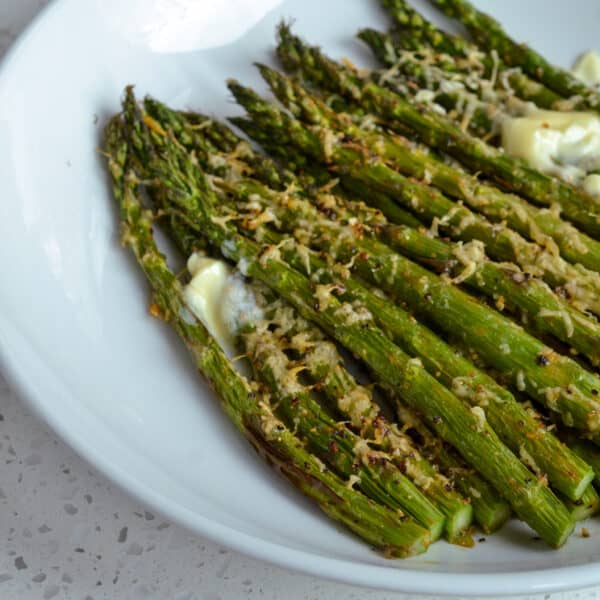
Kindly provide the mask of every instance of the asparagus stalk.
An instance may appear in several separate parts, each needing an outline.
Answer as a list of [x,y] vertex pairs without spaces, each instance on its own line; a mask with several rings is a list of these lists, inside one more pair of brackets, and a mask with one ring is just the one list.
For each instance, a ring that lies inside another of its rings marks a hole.
[[[463,396],[475,405],[485,401],[492,425],[513,451],[520,452],[522,448],[548,476],[551,484],[573,499],[578,499],[593,476],[589,466],[578,460],[550,434],[542,428],[512,396],[484,373],[479,371],[468,361],[456,354],[454,350],[390,301],[372,293],[352,277],[344,273],[343,280],[338,280],[346,290],[340,297],[347,301],[363,303],[375,317],[379,325],[410,354],[422,359],[427,369],[449,388],[459,388]],[[336,267],[331,268],[319,258],[297,245],[282,243],[283,239],[258,226],[250,218],[247,233],[254,235],[256,239],[278,246],[286,261],[312,278],[315,283],[332,284],[329,273],[336,271]],[[288,207],[301,219],[316,223],[320,217],[304,201],[296,201]],[[269,193],[260,188],[246,188],[246,194],[255,203],[261,193],[267,198]],[[329,211],[333,209],[329,193],[323,204]],[[282,204],[288,204],[288,200],[284,198]],[[281,217],[285,221],[285,213]],[[288,223],[294,228],[294,223]]]
[[517,43],[508,35],[497,21],[488,15],[478,10],[469,2],[465,0],[431,0],[434,4],[450,17],[458,19],[467,29],[477,43],[488,51],[495,50],[503,61],[508,65],[520,68],[531,77],[539,81],[565,98],[579,96],[579,106],[598,111],[600,107],[600,94],[583,83],[569,72],[550,63],[543,56],[527,45]]
[[133,252],[153,291],[155,303],[159,308],[164,319],[169,322],[189,350],[197,369],[208,381],[217,394],[228,417],[260,454],[305,495],[313,500],[331,518],[343,524],[354,533],[389,557],[405,557],[424,552],[430,541],[428,532],[408,519],[400,520],[396,512],[379,505],[347,486],[345,482],[328,471],[322,469],[322,465],[272,413],[267,395],[258,394],[251,384],[235,370],[218,345],[201,324],[192,318],[183,301],[181,287],[158,250],[153,239],[151,218],[136,196],[136,177],[126,170],[126,146],[121,134],[118,120],[112,119],[106,129],[106,144],[109,156],[109,169],[113,178],[113,190],[120,209],[123,241]]
[[[382,298],[369,292],[351,277],[346,276],[341,283],[345,289],[341,297],[354,301],[360,301],[375,315],[378,322],[409,353],[422,359],[427,369],[448,387],[459,393],[475,405],[490,404],[488,417],[504,441],[516,452],[523,450],[524,456],[532,456],[557,487],[566,491],[568,495],[578,498],[591,478],[591,471],[585,463],[576,467],[563,465],[559,467],[556,457],[564,454],[554,437],[540,432],[541,428],[511,396],[484,374],[477,371],[472,364],[457,357],[454,351],[426,329],[417,325],[411,317]],[[289,197],[282,200],[288,211],[286,226],[289,230],[302,229],[303,223],[310,222],[314,233],[315,223],[319,223],[319,215],[312,212],[300,201],[291,201]],[[294,266],[313,274],[312,279],[321,283],[331,283],[315,274],[329,272],[325,265],[311,258],[308,264],[301,259],[295,261]],[[261,192],[265,197],[269,193],[257,186],[246,187],[246,197],[252,197],[255,202]],[[344,236],[344,227],[331,229],[326,225],[327,234]],[[271,203],[273,213],[283,223],[287,217]],[[564,480],[565,473],[580,473],[574,480]],[[281,240],[261,233],[261,238],[276,243]],[[293,247],[287,260],[294,260],[294,254],[301,252]],[[488,401],[489,397],[495,401],[493,407]],[[565,460],[572,462],[572,455]],[[525,425],[528,430],[523,437]]]
[[[529,276],[511,263],[496,263],[486,260],[483,247],[478,241],[463,245],[452,245],[404,226],[384,228],[382,237],[393,248],[429,268],[434,267],[437,272],[452,274],[454,282],[461,282],[491,298],[500,310],[507,310],[521,316],[527,328],[542,334],[550,334],[574,348],[596,366],[600,365],[600,326],[597,321],[584,317],[552,292],[545,283]],[[579,333],[574,333],[576,327]]]
[[[600,271],[600,242],[582,233],[550,209],[537,208],[515,195],[503,192],[497,188],[481,183],[478,178],[438,160],[428,152],[423,151],[400,136],[362,131],[342,116],[325,111],[323,105],[313,98],[303,97],[297,99],[288,91],[278,96],[297,116],[315,125],[323,125],[324,121],[356,138],[370,148],[376,148],[382,157],[392,162],[393,166],[405,175],[428,181],[447,194],[462,201],[474,210],[483,214],[495,222],[506,221],[507,226],[539,244],[555,254],[554,241],[559,248],[561,256],[573,264],[579,264],[593,271]],[[276,152],[274,138],[265,137],[261,129],[237,118],[236,123],[251,137],[260,139],[262,143],[271,144],[268,150]],[[361,183],[355,179],[345,176],[351,190]],[[389,211],[394,204],[389,202],[376,204],[380,209]],[[410,223],[405,222],[388,215],[391,221],[414,226]],[[362,190],[361,197],[369,197],[367,188]],[[425,212],[424,216],[431,220],[437,216]]]
[[432,541],[439,538],[444,529],[445,517],[431,501],[427,499],[409,479],[391,463],[387,454],[370,448],[364,439],[354,433],[343,424],[337,422],[325,412],[306,387],[298,381],[297,372],[305,367],[302,363],[294,364],[289,361],[272,333],[261,330],[242,334],[245,351],[253,366],[257,375],[266,385],[277,402],[277,412],[289,426],[295,427],[296,434],[307,442],[309,449],[313,452],[340,476],[350,481],[356,481],[356,486],[366,495],[379,503],[399,511],[399,515],[407,514],[428,531]]
[[[532,457],[537,466],[547,475],[553,486],[575,499],[579,498],[593,477],[590,467],[578,459],[535,420],[510,393],[481,371],[402,309],[380,293],[372,292],[353,276],[347,274],[348,269],[339,265],[330,266],[298,244],[283,243],[284,239],[264,231],[256,231],[256,238],[278,246],[285,259],[297,269],[311,276],[313,282],[323,285],[335,283],[341,286],[340,298],[348,302],[361,303],[373,314],[377,322],[406,352],[421,359],[429,372],[445,385],[475,406],[484,405],[493,428],[513,451]],[[297,210],[298,202],[290,203],[290,210]],[[331,274],[338,272],[338,278],[332,281]],[[254,228],[250,225],[247,233],[252,233]]]
[[[462,282],[490,297],[501,307],[522,315],[529,328],[542,333],[548,333],[565,342],[590,359],[593,364],[600,365],[600,350],[597,343],[600,338],[600,325],[595,321],[585,317],[557,296],[541,281],[531,277],[510,263],[495,263],[487,260],[481,244],[476,242],[466,245],[453,245],[431,237],[412,228],[401,226],[389,226],[376,212],[373,218],[377,237],[402,253],[439,272],[452,273],[455,277],[453,281]],[[288,232],[303,226],[306,220],[317,222],[323,218],[316,209],[299,201],[295,208],[295,214],[289,215],[285,197],[283,201],[269,205],[281,222],[287,221]],[[274,196],[268,190],[250,181],[241,180],[235,184],[231,191],[246,197]],[[345,221],[358,217],[361,223],[365,224],[365,213],[358,214],[351,207],[350,211],[335,204],[335,197],[327,194],[328,212]]]
[[[406,435],[400,432],[396,425],[388,422],[375,404],[359,415],[356,409],[363,406],[367,394],[371,396],[370,390],[361,386],[355,386],[354,382],[348,383],[349,374],[338,365],[334,370],[321,362],[322,351],[319,347],[312,349],[308,362],[313,379],[330,399],[337,404],[343,414],[347,413],[346,402],[350,401],[355,413],[350,416],[367,437],[377,440],[381,447],[396,457],[411,471],[417,470],[420,480],[425,484],[430,495],[441,498],[436,502],[443,512],[445,507],[447,534],[450,540],[460,542],[464,539],[467,525],[470,521],[470,515],[459,496],[455,501],[450,490],[455,487],[466,497],[470,499],[473,515],[484,532],[490,533],[500,528],[511,515],[510,507],[487,482],[483,480],[451,450],[442,444],[437,444],[435,453],[428,447],[428,455],[448,473],[451,483],[431,469],[430,465],[418,454],[411,452],[407,456],[403,450],[406,446]],[[416,465],[411,466],[410,460]]]
[[[303,181],[299,180],[291,171],[276,164],[271,159],[254,152],[247,143],[236,135],[231,129],[219,122],[210,120],[203,116],[193,113],[178,113],[152,98],[146,98],[144,104],[148,114],[166,127],[170,127],[176,134],[180,142],[193,151],[217,174],[224,161],[230,166],[234,166],[233,177],[238,178],[242,173],[251,176],[276,189],[284,189],[291,186],[298,187],[304,183],[306,173],[303,173]],[[360,196],[368,196],[371,202],[385,207],[385,211],[393,222],[413,227],[420,227],[420,221],[410,213],[400,207],[382,193],[368,188],[357,181],[352,181],[351,188],[355,194],[358,188]],[[238,124],[251,138],[259,135],[252,122],[238,119]],[[306,162],[304,155],[289,150],[286,154],[286,162],[302,161]],[[316,179],[331,181],[330,176],[319,173]],[[215,169],[215,162],[220,165]],[[289,160],[290,153],[294,157]]]
[[[442,511],[446,521],[446,535],[451,542],[464,543],[466,530],[471,522],[473,509],[460,495],[453,491],[447,479],[442,476],[422,457],[407,436],[398,431],[394,425],[386,420],[373,400],[369,389],[358,385],[342,365],[342,360],[334,346],[323,341],[319,330],[305,322],[305,329],[310,328],[310,337],[315,341],[310,343],[313,360],[306,358],[305,363],[315,381],[320,375],[326,378],[318,383],[329,398],[359,431],[363,438],[373,440],[380,449],[389,455],[389,460],[404,472],[431,500]],[[483,528],[494,528],[503,522],[498,516],[505,514],[508,505],[495,494],[495,499],[488,498],[488,503],[495,511],[479,511]],[[360,415],[344,402],[344,398],[357,398],[366,411]],[[487,497],[490,487],[482,482],[473,481],[473,488],[479,497]],[[285,310],[285,324],[270,316],[271,323],[278,325],[281,330],[289,328],[294,316]],[[296,336],[288,341],[290,347],[296,348],[306,336]],[[187,255],[192,250],[186,243],[186,239],[175,239]],[[313,436],[322,424],[312,431],[312,425],[308,426],[307,438]],[[258,156],[245,155],[243,159],[250,159],[253,165],[259,160]],[[307,410],[295,401],[292,406],[297,410]],[[330,364],[323,360],[326,356],[332,358],[336,364]],[[220,144],[225,149],[234,147],[224,141]],[[261,172],[269,171],[265,158]],[[293,331],[300,329],[297,324],[300,320],[296,317]],[[328,352],[317,351],[323,346],[328,346]],[[435,529],[431,534],[436,538],[440,533]],[[164,105],[162,117],[168,116]],[[213,132],[203,130],[211,136]],[[321,445],[327,451],[330,447]],[[368,409],[364,406],[368,400]]]
[[600,201],[582,191],[558,179],[540,172],[465,133],[448,119],[422,107],[416,107],[408,101],[373,82],[363,81],[354,71],[327,58],[318,48],[306,46],[301,40],[292,34],[286,24],[279,27],[278,55],[286,69],[299,71],[308,79],[348,98],[383,118],[390,128],[403,132],[408,130],[418,135],[423,142],[449,154],[475,171],[484,173],[502,187],[518,193],[541,205],[550,207],[554,204],[560,207],[566,216],[592,235],[600,235]]
[[281,260],[278,249],[272,246],[261,246],[240,235],[226,222],[219,218],[214,208],[217,201],[207,180],[187,154],[169,140],[168,135],[161,150],[161,161],[153,161],[150,169],[165,188],[173,205],[187,214],[190,222],[196,224],[207,238],[230,260],[237,262],[242,272],[262,282],[293,305],[304,317],[313,321],[368,364],[383,381],[395,387],[405,400],[420,410],[436,432],[457,448],[469,463],[476,464],[478,469],[509,502],[517,514],[528,523],[552,546],[562,545],[573,528],[573,523],[564,506],[500,441],[479,411],[472,412],[455,396],[429,375],[418,361],[411,359],[389,340],[365,314],[331,296],[326,304],[315,307],[313,291],[309,280]]
[[[507,82],[511,89],[521,98],[543,108],[559,110],[567,107],[562,97],[523,73],[520,69],[509,69],[494,53],[485,53],[479,50],[476,45],[460,37],[449,34],[437,28],[403,0],[382,0],[382,3],[394,21],[399,32],[395,42],[401,47],[417,51],[426,51],[430,48],[442,54],[440,61],[446,69],[458,70],[467,74],[476,71],[481,71],[484,76],[492,78],[496,72],[495,82]],[[449,61],[448,57],[452,57],[455,61]]]
[[[422,224],[417,217],[400,206],[387,195],[375,189],[350,175],[342,173],[334,173],[340,180],[343,189],[354,197],[364,198],[370,205],[379,209],[393,222],[412,227],[420,227]],[[240,117],[230,117],[229,121],[244,132],[249,137],[260,143],[264,150],[283,160],[289,168],[293,167],[302,170],[307,160],[306,156],[295,153],[288,148],[282,151],[282,147],[268,133],[263,127],[259,127],[253,121]],[[298,160],[299,156],[304,157],[299,166]]]
[[[480,185],[477,180],[419,150],[410,147],[404,139],[383,134],[363,131],[343,115],[336,115],[292,80],[260,64],[261,73],[277,97],[297,116],[317,125],[336,128],[352,138],[349,145],[354,152],[343,151],[337,152],[335,146],[340,144],[334,133],[324,129],[320,134],[329,138],[330,151],[328,159],[342,169],[361,160],[361,152],[373,152],[392,165],[408,175],[426,178],[452,195],[460,197],[486,213],[492,206],[492,214],[503,219],[513,216],[510,220],[530,232],[534,231],[541,245],[529,243],[511,229],[501,224],[492,224],[427,187],[405,180],[404,194],[394,196],[430,221],[436,220],[449,225],[455,236],[466,241],[477,239],[485,241],[487,250],[494,258],[516,262],[528,270],[544,275],[552,286],[568,285],[584,308],[593,307],[600,313],[600,275],[579,266],[571,266],[560,257],[550,237],[542,233],[536,223],[537,219],[556,225],[553,229],[560,231],[567,225],[565,233],[570,234],[573,229],[555,215],[534,208],[517,198],[490,187]],[[583,239],[565,239],[560,234],[568,250]],[[591,246],[600,256],[600,244],[588,238]],[[247,98],[247,102],[254,109],[259,99]],[[589,253],[588,248],[581,246],[578,258]],[[593,269],[600,270],[600,260],[595,260]],[[422,200],[415,207],[415,199]]]
[[577,501],[573,501],[565,498],[563,498],[563,502],[570,513],[574,521],[581,521],[590,518],[595,515],[600,511],[600,497],[598,493],[592,485],[589,485],[581,499]]
[[[323,339],[321,332],[309,324],[299,326],[297,316],[285,311],[281,320],[272,319],[273,324],[286,331],[284,338],[286,346],[300,357],[314,385],[361,436],[369,441],[388,456],[390,461],[409,477],[422,492],[439,508],[446,518],[446,535],[450,541],[462,541],[472,519],[473,508],[466,500],[453,490],[448,480],[437,472],[429,462],[425,460],[410,439],[393,424],[387,420],[374,400],[370,389],[357,383],[343,365],[343,360],[332,343]],[[286,332],[291,326],[294,336]]]
[[494,490],[486,481],[482,480],[474,469],[467,466],[455,452],[437,437],[431,431],[414,412],[406,407],[391,389],[383,389],[388,398],[392,399],[396,407],[398,418],[403,430],[419,439],[424,447],[424,451],[433,462],[439,464],[443,470],[461,492],[471,498],[476,520],[485,533],[491,533],[497,530],[510,518],[511,512],[510,507],[505,503],[499,502]]
[[499,497],[497,492],[472,469],[467,466],[453,451],[442,443],[430,449],[428,455],[434,463],[438,464],[450,479],[458,491],[471,499],[475,520],[484,532],[489,534],[501,528],[511,515],[510,505]]
[[[361,276],[397,296],[450,333],[458,330],[490,365],[507,374],[521,391],[525,391],[554,410],[561,413],[566,423],[594,433],[600,426],[600,406],[594,392],[600,389],[600,380],[570,359],[552,352],[540,342],[500,315],[486,308],[453,286],[390,251],[385,245],[369,239],[356,239],[356,232],[342,230],[335,232],[335,224],[330,224],[319,234],[321,249],[334,253],[342,260],[349,260],[356,253],[365,258],[354,262],[354,267]],[[268,125],[281,124],[283,133],[307,141],[305,146],[317,156],[329,156],[337,150],[329,140],[320,138],[274,107],[261,100],[249,90],[235,83],[230,83],[230,87],[240,102],[260,120],[268,114]],[[353,168],[354,177],[363,168],[374,181],[384,178],[390,183],[399,175],[382,164],[369,163]],[[484,334],[480,331],[482,322],[488,324]],[[504,353],[498,353],[498,346],[509,350]],[[340,152],[355,152],[351,149],[341,148]],[[517,347],[514,343],[516,337],[521,339]],[[549,361],[539,356],[552,356]]]
[[410,49],[416,51],[421,50],[428,45],[441,52],[451,57],[463,57],[468,55],[471,49],[468,41],[460,37],[449,34],[437,28],[404,0],[380,0],[382,5],[392,18],[397,29],[402,32],[409,30],[412,35],[405,42]]
[[[460,488],[470,486],[473,476],[472,472],[456,462],[452,454],[447,452],[442,442],[435,437],[415,414],[399,403],[398,408],[399,418],[406,428],[415,430],[418,436],[423,440],[429,456],[438,461],[453,474],[455,482]],[[586,519],[597,513],[600,509],[600,497],[592,486],[588,485],[580,499],[576,501],[561,497],[575,522]],[[493,495],[490,499],[483,489],[484,495],[479,498],[481,505],[481,510],[498,517],[503,515],[499,512],[494,512]],[[476,488],[476,494],[482,494],[481,488]],[[493,530],[482,527],[487,534]],[[510,515],[504,515],[505,520]]]
[[[330,187],[332,180],[327,171],[314,174],[316,170],[313,165],[311,174],[303,173],[300,179],[291,172],[269,158],[254,152],[249,145],[226,126],[216,121],[207,121],[206,117],[192,113],[177,113],[154,99],[147,97],[144,103],[147,113],[160,124],[173,130],[182,144],[195,153],[198,159],[215,174],[224,176],[234,181],[245,174],[256,178],[274,189],[299,188],[309,182],[313,187],[315,177],[320,183]],[[400,207],[382,193],[368,188],[357,181],[352,181],[352,190],[368,197],[372,203],[383,205],[393,222],[413,227],[420,227],[420,221],[410,213]],[[244,132],[257,134],[252,123],[239,121]],[[290,162],[289,155],[293,154],[292,162],[298,160],[306,162],[304,155],[287,151],[286,162]],[[373,210],[362,207],[363,212],[371,214]]]
[[587,440],[582,438],[572,431],[561,430],[560,435],[563,440],[567,443],[574,453],[591,466],[595,474],[595,478],[593,483],[596,488],[600,488],[600,449],[597,444],[594,444]]
[[359,31],[358,37],[369,46],[378,61],[389,69],[383,72],[373,71],[372,76],[374,80],[394,91],[398,91],[405,96],[410,95],[415,102],[441,107],[463,130],[467,130],[476,136],[489,140],[499,135],[501,121],[523,104],[516,101],[513,95],[504,90],[494,90],[490,81],[477,78],[472,74],[468,76],[446,71],[427,60],[420,59],[411,52],[405,52],[395,48],[390,36],[373,29],[367,28]]

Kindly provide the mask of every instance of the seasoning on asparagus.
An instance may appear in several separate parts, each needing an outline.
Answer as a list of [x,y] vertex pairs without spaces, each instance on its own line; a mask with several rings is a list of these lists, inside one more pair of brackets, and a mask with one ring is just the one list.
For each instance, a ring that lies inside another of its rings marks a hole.
[[501,61],[496,52],[483,52],[474,44],[461,37],[452,35],[434,26],[404,0],[382,0],[382,4],[394,21],[399,34],[394,38],[394,45],[411,50],[429,54],[431,50],[438,52],[438,61],[447,69],[457,70],[466,74],[478,72],[496,83],[497,87],[506,87],[515,92],[517,96],[540,107],[550,109],[570,108],[564,101],[563,97],[526,75],[519,69],[511,69]]
[[362,79],[357,72],[328,58],[317,48],[308,46],[290,32],[289,27],[284,24],[279,27],[278,55],[286,69],[301,72],[304,77],[350,99],[383,118],[388,126],[402,133],[410,131],[418,135],[423,142],[452,156],[473,170],[484,173],[503,187],[526,197],[538,204],[549,207],[556,204],[568,218],[592,235],[600,235],[600,200],[558,179],[540,172],[488,145],[482,141],[464,132],[447,118],[423,107],[416,107],[405,99],[371,81]]
[[190,221],[230,260],[237,262],[242,272],[261,281],[292,304],[304,317],[313,321],[368,364],[380,378],[396,388],[405,401],[418,408],[438,434],[448,441],[495,486],[510,503],[517,514],[534,528],[550,545],[561,546],[573,529],[573,523],[568,512],[543,481],[538,480],[499,440],[487,422],[484,411],[470,411],[458,398],[427,374],[420,361],[409,358],[372,323],[372,316],[329,295],[327,303],[315,307],[312,287],[309,280],[283,262],[277,248],[269,245],[261,246],[238,234],[227,222],[219,218],[214,209],[216,200],[209,183],[186,153],[167,137],[160,153],[162,158],[151,166],[155,176],[164,186],[173,206],[186,213]]
[[[520,222],[530,231],[537,231],[539,244],[528,242],[503,223],[492,223],[450,200],[432,188],[407,179],[395,179],[405,184],[394,198],[460,240],[479,240],[485,243],[487,252],[495,259],[517,263],[530,274],[542,276],[550,285],[564,288],[581,310],[589,309],[600,314],[600,273],[568,264],[559,254],[551,239],[540,232],[535,219],[541,211],[534,208],[528,213],[526,203],[498,191],[502,220],[513,214],[513,220]],[[494,188],[488,189],[459,171],[414,148],[405,139],[374,132],[363,131],[343,116],[335,114],[296,83],[264,65],[259,65],[261,73],[277,97],[295,115],[323,128],[314,132],[329,140],[330,156],[325,158],[343,172],[351,172],[353,179],[357,179],[353,166],[366,154],[371,158],[374,154],[408,175],[417,176],[444,187],[472,204],[487,207],[495,197]],[[506,215],[506,205],[512,202],[513,212]],[[569,239],[565,245],[571,249],[577,240]],[[561,227],[567,224],[555,216],[549,219],[561,222]],[[350,152],[336,148],[344,145],[350,147]],[[600,248],[600,244],[591,240],[590,246]],[[333,130],[332,126],[342,132],[345,138]],[[568,226],[564,233],[570,233],[572,228]]]
[[438,539],[444,530],[445,518],[441,511],[391,462],[386,452],[372,449],[365,439],[353,433],[345,424],[336,422],[317,402],[307,386],[299,381],[298,372],[306,366],[292,363],[286,356],[273,333],[266,328],[242,333],[243,346],[258,376],[267,386],[277,404],[277,412],[289,426],[295,428],[295,433],[305,440],[309,449],[313,452],[340,476],[350,481],[368,497],[403,514],[409,515],[429,531],[432,541]]
[[507,65],[520,68],[533,78],[540,81],[548,87],[565,98],[578,97],[579,101],[579,108],[586,107],[596,111],[600,110],[600,93],[586,85],[569,72],[552,64],[536,51],[525,44],[518,44],[505,32],[500,23],[488,15],[478,10],[468,0],[432,0],[432,2],[448,16],[458,19],[466,28],[480,46],[489,51],[495,50],[499,56]]
[[[600,429],[600,404],[594,392],[600,386],[600,380],[569,358],[553,352],[538,340],[524,332],[520,327],[476,301],[454,286],[389,250],[385,245],[367,238],[361,239],[351,228],[335,232],[335,224],[329,224],[313,243],[320,242],[322,250],[333,253],[343,262],[350,260],[357,253],[361,258],[353,262],[354,269],[363,277],[399,297],[416,311],[437,323],[444,330],[458,333],[469,344],[474,347],[488,364],[509,376],[519,390],[526,392],[563,416],[567,425],[573,425],[585,431],[594,432]],[[294,119],[263,100],[250,90],[230,81],[230,88],[236,97],[256,119],[263,120],[268,127],[273,128],[278,124],[285,139],[300,139],[317,158],[330,157],[338,150],[330,141],[313,134]],[[399,175],[380,163],[367,162],[352,169],[355,177],[361,168],[374,180],[386,179],[391,184]],[[351,157],[354,165],[361,160],[361,155]],[[354,152],[342,146],[342,152]],[[317,223],[311,226],[314,233]]]
[[[448,387],[458,392],[476,406],[484,402],[493,427],[514,451],[532,457],[537,466],[547,475],[551,483],[572,499],[578,499],[593,476],[589,466],[578,460],[548,432],[537,423],[522,406],[515,401],[511,394],[460,356],[450,347],[391,301],[371,292],[351,276],[346,268],[341,284],[345,290],[340,297],[348,302],[362,302],[375,317],[381,327],[409,353],[422,359],[427,369]],[[244,229],[245,220],[237,221],[249,236],[277,246],[285,260],[311,277],[314,282],[323,285],[331,284],[330,274],[337,271],[300,245],[288,245],[258,224],[265,214],[284,223],[292,230],[305,228],[307,222],[318,222],[321,216],[303,200],[290,196],[289,192],[280,196],[250,181],[243,182],[236,176],[237,184],[232,187],[243,198],[250,201],[257,212],[248,219],[248,228]],[[335,211],[334,197],[328,193],[314,200],[328,212]],[[335,218],[339,220],[345,216],[339,213]],[[261,199],[268,205],[261,207]],[[228,162],[224,155],[220,161]],[[236,158],[235,169],[239,168]]]
[[446,535],[450,541],[464,543],[464,536],[472,520],[472,507],[466,500],[453,490],[448,479],[439,474],[429,462],[423,458],[415,444],[392,423],[388,421],[375,401],[369,388],[358,384],[344,366],[342,358],[333,344],[325,339],[320,330],[299,317],[295,311],[283,308],[270,320],[280,334],[285,347],[296,353],[316,389],[328,399],[329,403],[359,434],[386,455],[391,462],[404,472],[446,517]]
[[343,524],[357,535],[389,557],[405,557],[424,552],[430,541],[428,532],[409,519],[399,519],[397,512],[378,505],[350,487],[342,480],[323,468],[321,462],[308,452],[294,435],[273,415],[268,396],[261,393],[237,372],[215,341],[201,324],[192,317],[183,300],[182,288],[155,245],[152,232],[152,220],[136,196],[137,180],[127,169],[125,145],[121,136],[118,120],[111,120],[106,131],[106,142],[115,198],[119,204],[123,242],[131,249],[153,290],[153,299],[163,318],[171,324],[188,349],[198,370],[209,382],[217,394],[225,411],[232,422],[261,455],[305,495],[315,501],[329,517]]

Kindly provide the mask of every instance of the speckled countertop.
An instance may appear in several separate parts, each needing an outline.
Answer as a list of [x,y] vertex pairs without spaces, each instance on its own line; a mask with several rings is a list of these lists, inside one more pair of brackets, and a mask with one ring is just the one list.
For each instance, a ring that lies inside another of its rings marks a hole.
[[[365,590],[293,573],[230,551],[172,524],[140,505],[104,478],[53,435],[8,388],[0,376],[0,600],[58,599],[97,600],[103,599],[220,600],[251,598],[298,600],[360,599],[373,600],[409,598],[401,595]],[[0,56],[44,4],[47,0],[0,0]],[[551,599],[583,599],[600,597],[599,589],[555,595]]]

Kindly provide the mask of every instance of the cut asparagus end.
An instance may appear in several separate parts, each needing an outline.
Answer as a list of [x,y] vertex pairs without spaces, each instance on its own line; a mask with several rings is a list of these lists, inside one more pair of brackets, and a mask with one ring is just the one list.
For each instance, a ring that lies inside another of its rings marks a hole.
[[592,485],[589,485],[584,492],[580,500],[574,501],[562,497],[564,503],[572,518],[576,521],[581,521],[592,517],[600,511],[600,497],[598,493]]

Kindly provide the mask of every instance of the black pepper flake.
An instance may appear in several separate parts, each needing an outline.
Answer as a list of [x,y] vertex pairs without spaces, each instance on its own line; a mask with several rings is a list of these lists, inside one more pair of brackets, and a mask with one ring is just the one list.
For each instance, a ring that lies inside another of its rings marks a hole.
[[486,538],[484,537],[480,538],[479,537],[478,542],[482,543],[485,542],[486,542]]
[[434,416],[433,419],[432,419],[435,424],[438,424],[442,422],[442,420],[440,416]]
[[545,354],[542,353],[537,355],[536,361],[539,366],[546,366],[550,364],[550,360],[549,359]]
[[598,389],[592,389],[591,391],[592,395],[597,396],[599,393]]

